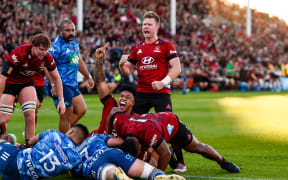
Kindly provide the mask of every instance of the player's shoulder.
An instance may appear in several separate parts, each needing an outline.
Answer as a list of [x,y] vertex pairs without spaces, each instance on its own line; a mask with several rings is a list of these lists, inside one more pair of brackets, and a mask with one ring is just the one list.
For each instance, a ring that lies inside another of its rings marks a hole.
[[140,41],[136,43],[135,48],[139,48],[145,45],[144,41]]
[[167,40],[159,38],[157,42],[156,41],[156,45],[158,42],[160,45],[171,44],[171,42]]
[[22,57],[27,56],[31,51],[32,45],[26,44],[27,45],[22,45],[18,46],[13,49],[11,54],[16,54],[18,53],[22,55]]

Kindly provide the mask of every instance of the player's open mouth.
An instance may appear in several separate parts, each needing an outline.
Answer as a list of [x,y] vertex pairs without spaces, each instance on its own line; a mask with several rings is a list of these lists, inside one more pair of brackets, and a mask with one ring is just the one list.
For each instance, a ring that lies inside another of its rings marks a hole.
[[150,34],[150,32],[148,31],[144,31],[144,34]]
[[120,102],[120,106],[126,106],[126,103],[122,101]]

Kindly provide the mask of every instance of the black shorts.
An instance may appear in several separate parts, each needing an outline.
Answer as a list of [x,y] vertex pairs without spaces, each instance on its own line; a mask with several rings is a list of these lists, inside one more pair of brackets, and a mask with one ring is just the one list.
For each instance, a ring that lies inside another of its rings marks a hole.
[[193,135],[189,129],[178,119],[179,125],[178,131],[177,132],[174,136],[169,142],[171,144],[178,147],[185,147],[191,143],[193,139]]
[[20,92],[23,88],[30,86],[34,86],[34,84],[32,80],[31,82],[24,84],[14,84],[6,83],[5,87],[5,91],[4,89],[3,94],[8,94],[12,95],[16,97]]
[[135,102],[135,104],[132,111],[138,114],[143,114],[148,113],[151,108],[154,107],[155,111],[158,112],[172,112],[172,105],[171,101],[170,94],[164,93],[144,93],[138,92]]
[[44,86],[35,86],[36,91],[38,100],[41,102],[43,102],[44,94]]

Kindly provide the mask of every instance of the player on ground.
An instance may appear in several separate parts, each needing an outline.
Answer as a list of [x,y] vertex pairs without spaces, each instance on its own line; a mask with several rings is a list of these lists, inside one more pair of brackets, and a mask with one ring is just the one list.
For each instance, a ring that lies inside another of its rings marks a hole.
[[[88,71],[84,62],[80,56],[80,50],[78,41],[75,38],[75,26],[73,22],[68,19],[64,19],[60,24],[59,29],[60,33],[52,43],[52,47],[48,50],[54,58],[63,84],[64,98],[65,103],[66,107],[66,111],[64,114],[60,114],[59,130],[64,133],[68,131],[86,112],[86,105],[83,97],[80,92],[78,87],[77,76],[78,69],[88,80],[90,88],[94,88],[94,82],[89,72]],[[58,103],[58,98],[54,98],[55,105],[59,104]]]
[[[159,156],[158,165],[158,169],[165,170],[169,162],[171,155],[170,151],[168,147],[167,142],[177,146],[182,148],[189,152],[201,154],[204,157],[215,161],[224,169],[230,172],[235,173],[239,173],[240,169],[232,163],[228,161],[222,156],[214,150],[210,145],[204,144],[197,140],[197,139],[177,117],[174,113],[168,112],[145,114],[124,115],[118,107],[113,107],[108,117],[107,122],[107,128],[106,133],[111,134],[113,130],[119,137],[126,138],[124,142],[127,140],[133,139],[137,145],[141,143],[144,150],[150,147],[154,149]],[[127,148],[129,153],[131,151]],[[138,154],[141,152],[139,150]]]
[[[166,175],[163,171],[159,170],[145,162],[141,160],[137,159],[131,155],[123,152],[119,149],[125,149],[125,147],[113,148],[111,147],[117,147],[122,144],[123,140],[119,138],[112,138],[106,135],[102,134],[95,134],[84,140],[81,146],[77,147],[78,152],[82,158],[83,163],[78,166],[72,171],[74,175],[81,175],[89,179],[108,180],[118,179],[125,180],[131,179],[125,175],[127,174],[131,177],[145,179],[171,179],[169,180],[178,179],[186,179],[178,175]],[[137,148],[138,147],[134,146],[132,151],[137,152]]]
[[24,45],[16,47],[10,54],[9,60],[5,61],[3,66],[2,73],[0,77],[0,92],[1,102],[0,113],[0,124],[4,130],[5,134],[5,128],[3,128],[3,124],[5,124],[9,121],[14,110],[13,105],[16,97],[16,95],[24,113],[25,121],[25,140],[27,145],[30,138],[35,135],[35,113],[37,98],[35,88],[33,82],[32,77],[35,73],[44,71],[45,66],[46,67],[55,84],[56,90],[58,95],[59,101],[57,108],[58,114],[63,114],[65,111],[65,105],[63,99],[63,94],[62,83],[60,78],[53,58],[47,51],[51,44],[50,40],[45,34],[39,34],[33,37],[31,45]]
[[70,171],[73,167],[78,166],[81,162],[81,158],[79,154],[76,149],[76,146],[81,144],[88,134],[88,130],[87,127],[80,124],[77,124],[70,129],[65,135],[55,130],[47,130],[40,134],[31,138],[30,143],[33,147],[22,150],[4,140],[0,139],[0,172],[2,180],[20,179],[39,179],[52,177]]
[[[154,12],[148,10],[143,17],[142,32],[144,37],[144,41],[139,43],[134,47],[129,56],[123,55],[119,63],[120,70],[126,76],[132,73],[135,66],[137,70],[139,78],[137,91],[138,93],[133,110],[135,113],[142,114],[148,113],[153,106],[156,112],[172,112],[172,104],[170,94],[170,84],[181,72],[181,68],[180,61],[175,48],[171,42],[158,38],[157,34],[160,27],[160,17]],[[185,165],[181,148],[173,147],[174,150],[180,164],[174,164],[172,168],[177,172],[184,172],[188,170]]]

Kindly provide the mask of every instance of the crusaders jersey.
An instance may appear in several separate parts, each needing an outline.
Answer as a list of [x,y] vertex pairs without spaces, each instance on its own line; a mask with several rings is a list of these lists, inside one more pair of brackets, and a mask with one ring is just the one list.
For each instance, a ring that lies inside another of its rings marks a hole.
[[23,45],[17,47],[12,51],[10,55],[9,60],[14,68],[13,73],[12,75],[8,77],[6,82],[12,84],[24,84],[29,82],[32,81],[32,76],[36,74],[37,73],[43,73],[44,75],[44,65],[50,71],[54,70],[56,67],[55,61],[54,61],[52,56],[49,53],[41,60],[37,58],[32,56],[31,53],[32,45]]
[[21,179],[39,179],[53,177],[58,175],[70,171],[74,167],[78,166],[81,162],[81,158],[76,150],[76,146],[74,142],[67,136],[55,130],[47,130],[39,135],[39,140],[37,144],[31,148],[29,148],[19,152],[17,156],[17,161],[18,169]]
[[104,105],[102,113],[102,117],[99,128],[96,130],[92,131],[89,135],[89,137],[94,134],[99,134],[97,133],[103,134],[106,130],[107,118],[110,112],[113,107],[117,107],[117,103],[114,97],[110,94],[109,95],[105,97],[102,99],[101,100],[102,104]]
[[155,43],[148,44],[144,42],[139,43],[133,48],[129,57],[129,62],[135,65],[139,76],[137,92],[158,93],[170,93],[170,85],[166,86],[162,89],[157,91],[153,89],[151,85],[153,81],[160,81],[168,74],[169,66],[169,60],[178,57],[175,47],[173,46],[171,42],[159,39],[154,42]]
[[48,50],[54,58],[56,62],[57,68],[63,84],[64,85],[72,86],[73,87],[78,88],[77,75],[80,56],[80,50],[78,41],[75,39],[70,43],[69,43],[64,40],[58,35],[52,43],[52,47]]
[[40,71],[42,72],[38,72],[33,75],[32,78],[34,82],[34,85],[37,86],[44,86],[45,85],[45,81],[44,78],[45,74],[44,71]]
[[168,143],[172,139],[177,132],[179,127],[178,119],[176,115],[171,112],[160,112],[162,113],[137,114],[126,116],[122,113],[116,113],[113,118],[114,130],[120,137],[124,138],[130,135],[138,137],[142,144],[147,147],[151,147],[156,148],[160,145],[164,138]]

